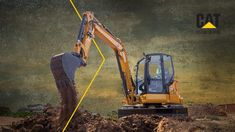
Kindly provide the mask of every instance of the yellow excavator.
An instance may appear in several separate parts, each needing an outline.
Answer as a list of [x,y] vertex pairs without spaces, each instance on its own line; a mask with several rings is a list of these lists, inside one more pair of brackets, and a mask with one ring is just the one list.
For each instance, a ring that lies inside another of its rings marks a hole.
[[92,40],[96,36],[103,40],[115,53],[117,62],[122,80],[123,90],[125,98],[122,102],[123,102],[123,106],[118,111],[118,117],[126,116],[132,114],[154,114],[170,116],[183,116],[188,115],[187,108],[182,105],[183,99],[179,94],[176,86],[177,82],[174,78],[174,68],[171,56],[163,53],[144,54],[144,57],[138,61],[135,67],[136,74],[135,75],[135,81],[132,77],[128,61],[126,49],[120,39],[114,36],[112,32],[95,18],[93,12],[86,11],[83,15],[78,37],[77,42],[74,47],[74,51],[67,53],[63,53],[53,56],[51,60],[51,70],[54,76],[56,84],[61,96],[62,100],[62,106],[60,119],[63,120],[67,118],[66,116],[72,112],[76,106],[77,102],[77,96],[75,88],[74,78],[76,69],[87,65],[89,52]]

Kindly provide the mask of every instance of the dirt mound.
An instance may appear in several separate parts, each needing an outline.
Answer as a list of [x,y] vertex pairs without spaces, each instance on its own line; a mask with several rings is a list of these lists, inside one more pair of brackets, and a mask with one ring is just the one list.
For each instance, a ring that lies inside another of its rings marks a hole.
[[48,107],[50,108],[46,108],[43,113],[39,113],[33,116],[25,118],[25,119],[18,122],[13,122],[11,127],[14,131],[18,130],[23,131],[48,131],[52,130],[56,128],[56,122],[58,115],[59,111],[59,108]]
[[[209,104],[203,105],[195,105],[189,107],[190,117],[183,117],[179,118],[175,117],[163,117],[155,115],[132,115],[116,119],[104,117],[98,114],[80,110],[82,111],[76,113],[73,118],[66,130],[66,131],[71,132],[83,132],[87,131],[92,132],[106,132],[113,131],[122,132],[126,131],[131,132],[143,132],[141,131],[150,132],[158,132],[171,131],[175,132],[182,131],[219,131],[223,130],[228,131],[235,131],[234,119],[228,116],[221,116],[222,114],[217,110],[217,106]],[[57,126],[60,110],[60,108],[56,107],[49,107],[44,110],[44,112],[25,119],[19,122],[14,123],[9,127],[5,127],[1,130],[8,131],[26,131],[43,132],[60,131],[64,128],[58,125]],[[213,116],[213,118],[201,118],[201,114],[207,116],[208,114]],[[196,118],[190,118],[194,116]]]
[[183,119],[167,118],[163,118],[159,123],[159,124],[156,130],[158,131],[156,132],[163,132],[167,131],[168,132],[168,131],[173,132],[178,132],[187,131],[191,132],[198,131],[205,131],[206,129],[206,127],[202,124],[195,122],[192,120],[185,119],[181,120]]
[[100,132],[100,131],[104,132],[117,131],[122,132],[126,131],[130,132],[141,131],[151,132],[155,130],[158,125],[158,121],[159,123],[163,117],[158,116],[154,115],[150,116],[142,115],[132,115],[120,118],[117,120],[109,118],[105,118],[98,114],[93,114],[87,111],[82,112],[78,113],[77,113],[70,124],[67,129],[69,131],[96,131]]
[[164,118],[156,115],[131,115],[129,116],[123,117],[118,120],[118,123],[121,128],[125,131],[131,132],[138,131],[145,131],[150,132],[156,129],[158,125],[158,123],[162,120],[160,119]]
[[204,117],[209,115],[218,116],[227,116],[227,114],[220,106],[212,104],[208,103],[210,104],[195,104],[191,106],[188,107],[189,115],[189,116],[198,118],[199,117]]
[[[81,132],[88,131],[100,131],[104,132],[115,131],[120,131],[118,132],[127,131],[131,132],[138,131],[147,131],[151,132],[157,129],[158,124],[162,119],[163,117],[158,116],[154,115],[150,116],[142,115],[132,115],[120,118],[116,120],[114,119],[102,117],[102,116],[98,114],[94,114],[87,111],[82,111],[84,112],[77,112],[69,125],[66,130],[70,132],[75,131]],[[59,127],[61,126],[56,126],[59,114],[59,108],[48,107],[43,113],[35,115],[31,117],[29,117],[19,122],[13,123],[12,122],[11,130],[32,131],[36,131],[34,132],[41,131],[60,131],[64,128]]]
[[[121,131],[121,129],[118,125],[116,121],[109,118],[105,118],[98,114],[94,114],[87,111],[82,111],[84,112],[77,112],[70,123],[66,130],[69,131],[75,131],[75,130],[80,132],[89,131],[107,131]],[[59,128],[60,130],[63,128]]]
[[229,113],[235,113],[235,104],[222,104],[217,106],[219,107],[219,108]]

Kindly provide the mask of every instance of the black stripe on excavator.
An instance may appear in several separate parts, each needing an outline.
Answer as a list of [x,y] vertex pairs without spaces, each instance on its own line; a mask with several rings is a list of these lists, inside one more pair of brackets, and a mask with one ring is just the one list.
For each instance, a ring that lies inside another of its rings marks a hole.
[[118,109],[118,118],[131,115],[133,114],[148,115],[154,115],[165,116],[169,117],[167,116],[180,117],[184,117],[188,116],[188,109],[185,107],[163,107],[159,108],[122,108]]
[[165,93],[168,93],[168,88],[166,87],[165,80],[165,73],[164,64],[163,55],[160,55],[160,62],[161,68],[162,74],[161,72],[162,76],[162,85]]
[[122,83],[124,91],[124,92],[126,98],[129,94],[126,83],[126,80],[123,72],[122,71],[119,57],[119,56],[117,52],[115,53],[118,65],[119,71],[120,71],[120,75],[122,80]]
[[80,27],[79,34],[77,38],[77,41],[82,41],[82,40],[84,36],[84,31],[85,25],[87,21],[87,19],[85,15],[83,15],[82,21]]

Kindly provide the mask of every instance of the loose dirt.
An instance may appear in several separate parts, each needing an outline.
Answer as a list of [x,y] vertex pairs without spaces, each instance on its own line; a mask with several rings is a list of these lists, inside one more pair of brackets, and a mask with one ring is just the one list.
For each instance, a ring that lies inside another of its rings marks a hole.
[[[72,132],[108,132],[112,131],[123,132],[154,132],[152,131],[159,132],[170,131],[175,132],[188,131],[192,132],[197,131],[235,131],[235,118],[234,114],[228,113],[224,111],[221,107],[211,104],[200,104],[196,105],[189,106],[189,116],[183,118],[169,117],[165,117],[154,115],[132,115],[124,117],[118,119],[114,119],[101,116],[102,115],[92,113],[87,111],[77,112],[69,125],[65,131]],[[46,132],[60,131],[64,128],[56,125],[59,122],[57,122],[60,110],[59,108],[53,107],[47,107],[44,112],[24,119],[23,121],[13,122],[11,126],[6,126],[1,130],[6,131],[21,131]]]
[[1,116],[0,119],[0,126],[12,125],[11,124],[13,123],[11,122],[15,122],[25,119],[23,118],[17,118],[5,116]]

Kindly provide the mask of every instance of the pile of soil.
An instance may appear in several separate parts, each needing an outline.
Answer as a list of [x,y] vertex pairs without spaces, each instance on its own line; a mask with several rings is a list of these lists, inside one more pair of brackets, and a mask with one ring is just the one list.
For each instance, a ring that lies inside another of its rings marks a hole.
[[[157,130],[158,124],[163,118],[163,117],[155,115],[148,116],[144,115],[132,115],[124,117],[117,119],[105,118],[98,114],[94,114],[87,111],[82,111],[84,112],[77,112],[69,125],[66,130],[69,131],[75,131],[79,132],[90,131],[103,131],[101,132],[118,131],[122,132],[125,131],[133,132],[136,131],[144,131],[151,132],[155,130]],[[59,127],[61,126],[56,126],[57,121],[58,117],[58,112],[59,114],[58,108],[48,107],[43,113],[35,115],[31,117],[29,117],[19,122],[13,123],[12,122],[12,126],[7,129],[10,131],[32,131],[37,132],[44,131],[42,132],[49,131],[60,131],[64,128]]]
[[222,108],[220,106],[209,103],[207,104],[195,104],[188,107],[188,111],[190,116],[193,117],[197,118],[201,117],[205,117],[209,115],[218,116],[227,116],[227,115],[226,111]]
[[[131,132],[139,132],[144,131],[148,132],[179,131],[219,131],[223,130],[228,131],[235,131],[235,124],[234,126],[235,119],[229,118],[223,114],[221,114],[221,110],[217,109],[216,105],[207,104],[203,105],[195,105],[189,107],[189,117],[184,117],[178,118],[174,117],[165,117],[154,115],[132,115],[116,119],[104,117],[98,114],[85,111],[80,111],[76,113],[66,130],[66,131],[71,132],[82,132],[86,131],[93,132],[106,132],[113,131],[122,132],[126,131]],[[56,125],[57,123],[60,111],[59,112],[60,108],[53,107],[49,107],[44,110],[44,112],[27,118],[19,122],[12,123],[12,126],[2,128],[3,132],[6,131],[28,131],[39,132],[60,131],[64,128]],[[208,115],[212,115],[217,117],[212,119],[206,118],[201,118],[201,115]]]
[[223,110],[229,113],[235,113],[235,104],[220,104],[222,105],[218,105],[218,108]]
[[23,120],[17,122],[13,122],[11,126],[9,128],[5,127],[3,130],[5,129],[9,131],[23,131],[21,132],[30,131],[37,132],[42,131],[46,131],[55,130],[57,121],[57,119],[59,116],[59,108],[57,107],[48,107],[42,112],[44,113],[39,113],[30,117],[27,117]]

